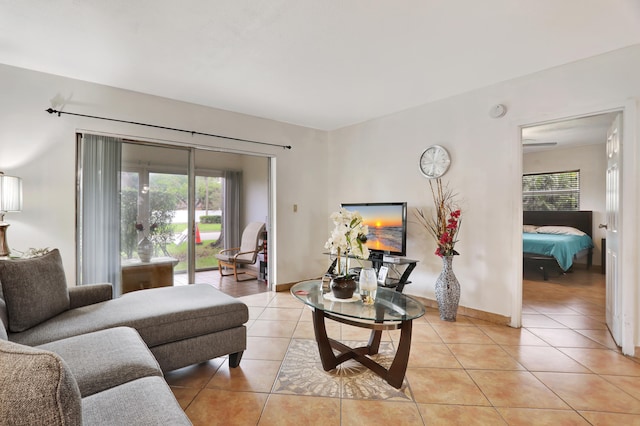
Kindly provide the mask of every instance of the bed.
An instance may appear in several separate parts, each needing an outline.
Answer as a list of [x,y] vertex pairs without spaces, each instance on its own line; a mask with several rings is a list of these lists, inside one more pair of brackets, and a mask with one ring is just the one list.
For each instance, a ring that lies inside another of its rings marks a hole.
[[587,267],[591,268],[594,243],[591,238],[592,232],[592,211],[524,211],[523,216],[523,257],[525,265],[532,264],[542,271],[544,280],[548,280],[548,269],[559,268],[563,273],[568,271],[572,268],[574,259],[579,255],[587,254]]

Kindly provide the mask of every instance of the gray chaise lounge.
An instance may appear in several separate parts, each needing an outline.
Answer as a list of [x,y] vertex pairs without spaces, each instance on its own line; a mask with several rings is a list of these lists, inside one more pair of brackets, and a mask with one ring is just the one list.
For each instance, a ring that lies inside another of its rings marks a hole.
[[229,354],[229,362],[232,367],[237,366],[246,347],[246,329],[244,325],[248,320],[248,307],[243,303],[206,284],[158,288],[128,293],[119,298],[111,299],[112,289],[108,283],[67,288],[59,252],[55,250],[39,258],[0,262],[0,316],[7,328],[8,340],[30,346],[35,346],[78,335],[119,326],[127,326],[135,328],[156,358],[164,372]]
[[[50,415],[55,424],[190,424],[161,375],[165,372],[228,354],[230,366],[237,367],[246,346],[246,329],[244,325],[248,320],[248,309],[246,305],[206,284],[142,290],[113,299],[111,284],[99,284],[67,288],[59,252],[55,250],[35,259],[0,261],[0,421],[11,419],[17,424],[38,424]],[[42,408],[37,402],[41,395],[49,397],[42,400]],[[21,416],[20,423],[15,420],[16,412]]]

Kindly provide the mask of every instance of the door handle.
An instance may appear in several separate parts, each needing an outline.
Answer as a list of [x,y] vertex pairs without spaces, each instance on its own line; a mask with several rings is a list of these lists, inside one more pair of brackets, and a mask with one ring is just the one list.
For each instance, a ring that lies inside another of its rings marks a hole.
[[608,229],[608,225],[606,224],[599,224],[598,228],[599,228],[602,229],[600,228]]

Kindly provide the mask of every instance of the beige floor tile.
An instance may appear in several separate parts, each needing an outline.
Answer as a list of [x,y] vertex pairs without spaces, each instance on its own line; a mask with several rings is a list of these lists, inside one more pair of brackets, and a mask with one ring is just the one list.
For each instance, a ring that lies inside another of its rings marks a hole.
[[201,389],[199,388],[194,388],[176,387],[172,386],[171,389],[174,395],[178,401],[182,409],[185,410],[194,399]]
[[574,410],[613,412],[635,414],[640,414],[640,400],[620,391],[620,389],[597,375],[593,374],[565,373],[534,373],[536,377],[571,406]]
[[200,426],[257,425],[268,397],[267,393],[235,392],[216,389],[203,389],[185,411],[194,426]]
[[409,402],[401,402],[356,400],[344,399],[342,402],[341,412],[342,416],[341,426],[383,425],[400,424],[408,426],[416,425],[421,426],[424,424],[415,403]]
[[496,343],[502,345],[509,345],[514,346],[518,345],[537,346],[548,346],[548,344],[538,337],[526,329],[522,328],[514,328],[506,326],[480,326],[479,328],[486,334]]
[[640,415],[600,412],[584,411],[580,411],[580,413],[591,425],[612,425],[616,426],[620,425],[631,426],[640,426]]
[[567,327],[554,320],[545,315],[539,314],[522,314],[522,326],[526,328],[530,328],[534,327],[539,328],[565,328]]
[[[425,321],[419,320],[413,321],[412,334],[412,344],[415,342],[425,342],[442,343],[442,339],[440,337],[429,323]],[[396,342],[400,340],[400,330],[390,330],[389,334],[392,340]]]
[[241,297],[237,298],[248,306],[259,307],[266,307],[271,301],[275,297],[275,293],[271,292],[267,292],[263,293],[255,294]]
[[[341,324],[341,339],[346,341],[347,340],[365,341],[366,342],[369,340],[371,333],[370,329]],[[388,331],[384,330],[381,337],[381,341],[392,341]],[[334,321],[328,320],[326,323],[326,325]]]
[[416,402],[421,403],[448,404],[453,404],[487,406],[490,405],[488,401],[475,383],[464,370],[456,369],[414,368],[408,368],[406,376],[408,381]]
[[475,370],[469,372],[470,375],[477,384],[484,394],[495,407],[537,408],[560,409],[569,409],[567,405],[533,375],[525,371],[489,371]]
[[435,325],[434,323],[433,328],[445,343],[464,343],[487,344],[494,344],[493,340],[488,336],[479,328],[475,326],[457,326]]
[[297,321],[286,321],[264,320],[255,320],[251,326],[247,329],[247,336],[276,337],[286,337],[291,338],[298,323]]
[[618,387],[637,399],[640,399],[640,381],[638,377],[632,376],[624,376],[602,375],[602,378]]
[[497,409],[510,426],[541,425],[551,425],[574,426],[589,425],[590,423],[574,410],[554,410],[542,409],[520,408],[508,408],[500,407]]
[[598,330],[602,330],[607,329],[606,323],[603,322],[584,315],[571,315],[559,314],[555,315],[549,314],[548,316],[552,319],[572,329]]
[[302,307],[296,308],[274,308],[268,307],[255,319],[266,320],[296,321],[298,321],[301,315],[302,311]]
[[637,363],[627,358],[623,355],[608,349],[593,349],[571,348],[559,348],[562,352],[584,365],[592,371],[598,374],[605,374],[631,376],[640,376],[640,364]]
[[582,373],[587,373],[591,371],[584,366],[554,347],[510,346],[504,346],[505,351],[512,355],[515,359],[529,371],[573,372]]
[[[239,368],[230,369],[226,357],[167,373],[166,377],[175,396],[195,425],[236,424],[317,424],[324,420],[331,424],[462,424],[466,425],[533,424],[573,425],[592,424],[640,424],[640,360],[622,356],[604,325],[605,276],[578,270],[571,274],[550,277],[550,281],[523,281],[523,328],[517,329],[493,324],[459,315],[456,322],[440,321],[437,309],[428,308],[425,316],[414,321],[411,351],[406,379],[401,389],[397,391],[354,360],[327,373],[321,368],[313,328],[311,310],[287,293],[262,293],[239,297],[249,306],[248,345]],[[352,344],[369,339],[369,330],[345,326],[330,320],[326,322],[330,337]],[[385,366],[390,363],[399,339],[399,331],[385,332],[384,352],[377,356]],[[318,392],[324,383],[325,388],[334,382],[333,392]],[[227,289],[237,289],[237,283],[228,283]],[[527,370],[510,370],[513,364]]]
[[570,329],[527,328],[528,330],[549,344],[556,347],[572,347],[595,348],[602,348],[602,345],[575,331]]
[[618,350],[617,345],[613,339],[608,329],[598,330],[583,330],[577,329],[575,331],[589,338],[594,341],[599,343],[603,346],[609,349]]
[[206,362],[185,367],[165,373],[165,379],[170,386],[175,386],[202,389],[208,382],[222,364],[227,362],[227,357],[221,357]]
[[313,320],[313,310],[308,307],[303,307],[300,317],[299,316],[299,321],[308,322],[312,322]]
[[446,344],[441,343],[419,342],[412,342],[408,366],[411,368],[430,367],[435,368],[463,368]]
[[228,364],[222,366],[208,383],[205,387],[235,391],[262,392],[269,393],[271,390],[281,365],[281,361],[274,361],[243,359],[238,367],[234,368],[229,368]]
[[282,361],[287,350],[290,340],[289,338],[259,337],[247,336],[247,348],[243,355],[243,359],[250,359],[269,360]]
[[249,318],[250,320],[254,320],[258,318],[262,313],[266,307],[262,307],[248,306],[249,314]]
[[340,425],[340,399],[336,398],[298,396],[271,394],[268,399],[258,425],[263,426],[277,425],[278,426],[321,425],[326,426]]
[[288,292],[278,292],[274,298],[269,302],[268,307],[273,308],[300,308],[304,305],[301,301],[294,297]]
[[467,426],[478,425],[490,425],[494,426],[506,424],[494,407],[466,406],[462,405],[428,404],[417,404],[426,425],[463,425]]
[[457,359],[462,365],[466,369],[513,370],[524,370],[524,367],[498,345],[455,344],[448,344],[449,348]]
[[[299,321],[293,334],[292,338],[305,339],[311,339],[315,340],[315,334],[314,327],[312,322],[303,321]],[[325,325],[328,337],[333,339],[340,340],[341,338],[341,324],[331,321],[327,321]]]

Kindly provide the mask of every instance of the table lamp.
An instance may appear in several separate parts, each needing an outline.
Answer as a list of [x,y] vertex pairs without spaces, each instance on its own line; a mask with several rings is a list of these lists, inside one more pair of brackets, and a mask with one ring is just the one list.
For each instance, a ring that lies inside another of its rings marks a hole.
[[10,252],[6,239],[6,230],[10,224],[4,222],[4,215],[8,212],[19,212],[22,208],[22,179],[17,177],[4,175],[4,173],[0,172],[0,258],[5,258],[9,256]]

